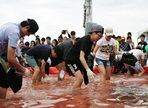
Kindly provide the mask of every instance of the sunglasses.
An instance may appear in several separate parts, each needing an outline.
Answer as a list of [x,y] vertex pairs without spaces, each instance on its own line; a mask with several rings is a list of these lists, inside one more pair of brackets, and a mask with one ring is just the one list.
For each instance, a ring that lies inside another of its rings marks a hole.
[[96,33],[99,37],[102,37],[104,35]]

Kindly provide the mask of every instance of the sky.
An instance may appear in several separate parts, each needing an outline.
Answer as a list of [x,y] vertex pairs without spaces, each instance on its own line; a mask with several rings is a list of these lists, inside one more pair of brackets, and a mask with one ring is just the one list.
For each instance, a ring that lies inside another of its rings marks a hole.
[[[0,0],[0,17],[1,15],[0,25],[3,25],[4,23],[11,22],[20,23],[20,22],[29,18],[35,19],[38,22],[39,26],[39,30],[36,34],[40,36],[41,37],[45,37],[49,36],[53,39],[57,39],[61,32],[61,30],[66,29],[70,32],[73,30],[76,31],[76,37],[80,37],[84,36],[85,30],[83,27],[84,13],[83,4],[84,6],[84,0]],[[93,22],[97,23],[101,25],[105,28],[108,27],[112,27],[116,36],[118,35],[123,36],[121,35],[127,36],[127,32],[131,31],[133,36],[133,40],[136,44],[137,38],[137,33],[142,30],[146,28],[148,28],[148,15],[146,14],[148,11],[148,0],[92,0],[92,14]],[[29,37],[24,37],[27,42],[35,39],[34,35]]]

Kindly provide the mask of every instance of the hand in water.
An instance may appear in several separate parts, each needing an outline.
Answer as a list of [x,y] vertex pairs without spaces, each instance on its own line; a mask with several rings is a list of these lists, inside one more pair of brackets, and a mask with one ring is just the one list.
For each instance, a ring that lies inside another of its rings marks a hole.
[[63,70],[61,70],[58,77],[58,80],[63,80],[65,75],[65,71]]
[[30,69],[29,71],[26,67],[24,74],[25,76],[29,76],[31,74]]

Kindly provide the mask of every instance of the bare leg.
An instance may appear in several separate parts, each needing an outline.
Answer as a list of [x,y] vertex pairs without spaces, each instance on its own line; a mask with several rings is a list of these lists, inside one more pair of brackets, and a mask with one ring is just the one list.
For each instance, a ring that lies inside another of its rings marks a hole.
[[106,70],[106,80],[110,80],[111,76],[111,67],[109,66],[105,68]]
[[36,66],[32,69],[34,69],[34,73],[32,79],[33,80],[32,83],[36,83],[37,81],[38,75],[39,77],[40,70],[38,66]]
[[106,71],[104,65],[99,65],[98,67],[100,74],[100,82],[105,82],[106,80]]
[[76,80],[73,85],[72,89],[80,88],[83,82],[83,76],[81,72],[80,71],[79,69],[78,71],[74,73],[74,74],[76,78]]
[[140,77],[144,75],[144,69],[137,75]]
[[40,82],[42,78],[42,73],[40,71],[37,78],[37,82]]
[[62,63],[59,63],[59,64],[55,66],[59,71],[59,73],[62,69]]

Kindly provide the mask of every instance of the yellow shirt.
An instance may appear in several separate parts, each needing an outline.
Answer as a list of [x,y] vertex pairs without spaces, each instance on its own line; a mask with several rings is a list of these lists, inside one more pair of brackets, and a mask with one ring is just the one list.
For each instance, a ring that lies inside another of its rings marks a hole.
[[119,43],[116,39],[116,46],[118,52],[119,50]]

